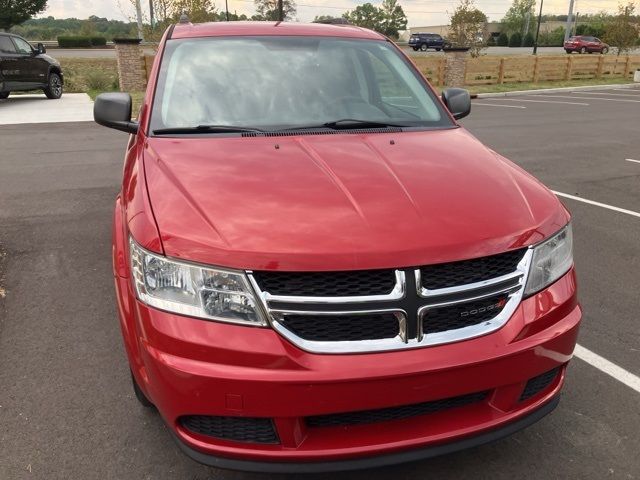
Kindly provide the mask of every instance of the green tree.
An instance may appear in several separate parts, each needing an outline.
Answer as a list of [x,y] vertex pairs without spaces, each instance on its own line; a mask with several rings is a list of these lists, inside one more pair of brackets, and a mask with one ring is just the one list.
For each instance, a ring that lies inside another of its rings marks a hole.
[[480,10],[475,5],[473,0],[460,0],[459,4],[453,12],[450,18],[450,30],[449,39],[453,44],[461,46],[469,47],[471,56],[476,57],[480,56],[482,50],[486,48],[486,44],[483,39],[487,21],[487,16]]
[[381,32],[383,29],[384,16],[383,11],[370,3],[366,3],[358,6],[352,11],[348,11],[342,16],[348,20],[351,24]]
[[383,0],[381,11],[383,16],[383,20],[381,32],[387,36],[392,38],[397,39],[399,35],[399,30],[405,30],[407,26],[407,18],[402,8],[398,3],[398,0]]
[[172,11],[173,12],[172,16],[175,21],[182,13],[186,13],[192,23],[200,23],[216,20],[216,9],[213,0],[174,0]]
[[530,29],[535,21],[535,0],[513,0],[513,2],[502,20],[504,30],[508,33],[519,33],[522,35],[526,35],[525,28],[527,24],[527,17],[529,20]]
[[509,37],[507,33],[503,32],[502,31],[498,37],[497,42],[498,47],[499,46],[505,46],[505,47],[509,45]]
[[16,25],[21,24],[46,8],[47,0],[0,0],[0,30],[7,30]]
[[634,17],[635,7],[635,3],[631,1],[625,5],[621,3],[618,6],[618,14],[606,25],[605,30],[604,41],[617,48],[617,56],[629,51],[637,44],[639,35],[639,28],[637,19]]
[[316,15],[313,21],[315,23],[323,22],[329,21],[334,19],[336,17],[334,17],[330,15]]
[[509,47],[521,47],[522,45],[522,35],[518,32],[514,32],[509,38]]
[[535,42],[535,40],[533,34],[530,32],[528,32],[524,37],[523,42],[523,46],[526,47],[533,47]]
[[[256,14],[252,16],[252,20],[265,21],[279,21],[278,17],[279,13],[278,8],[278,0],[253,0],[256,8]],[[297,12],[296,4],[294,0],[283,0],[283,14],[284,20],[294,20]]]

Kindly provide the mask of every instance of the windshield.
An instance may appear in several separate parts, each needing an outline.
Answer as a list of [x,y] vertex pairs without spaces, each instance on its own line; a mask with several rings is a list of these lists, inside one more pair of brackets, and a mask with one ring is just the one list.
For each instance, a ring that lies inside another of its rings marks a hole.
[[263,37],[223,37],[168,40],[162,61],[151,119],[151,131],[208,126],[230,126],[270,130],[306,128],[348,120],[365,121],[375,124],[431,128],[454,125],[417,72],[387,42],[327,37]]

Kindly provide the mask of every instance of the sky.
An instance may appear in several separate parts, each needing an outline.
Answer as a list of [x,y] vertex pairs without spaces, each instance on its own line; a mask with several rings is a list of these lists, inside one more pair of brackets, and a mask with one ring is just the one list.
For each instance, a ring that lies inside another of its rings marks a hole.
[[[53,16],[57,18],[65,18],[69,17],[86,18],[92,15],[113,19],[126,20],[134,15],[134,10],[129,5],[129,0],[49,0],[47,9],[41,16]],[[421,26],[447,24],[450,12],[455,8],[460,0],[399,0],[408,18],[408,26]],[[379,6],[383,0],[297,0],[298,9],[297,20],[305,22],[312,21],[316,15],[325,15],[340,16],[343,12],[367,1]],[[510,6],[512,0],[476,0],[476,5],[488,15],[490,21],[499,20]],[[615,11],[618,0],[575,0],[576,6],[574,10],[583,13],[594,13],[601,10]],[[544,0],[544,13],[553,14],[567,14],[569,0]],[[228,0],[229,10],[250,15],[254,13],[253,0]],[[224,9],[224,0],[217,0],[216,7]],[[141,0],[142,4],[148,9],[148,0]]]

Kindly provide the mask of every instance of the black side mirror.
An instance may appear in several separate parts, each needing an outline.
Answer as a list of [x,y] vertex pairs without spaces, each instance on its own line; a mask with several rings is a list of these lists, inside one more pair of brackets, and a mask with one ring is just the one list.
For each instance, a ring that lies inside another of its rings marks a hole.
[[46,49],[44,45],[42,43],[38,43],[37,46],[37,53],[40,54],[44,54],[46,53]]
[[442,91],[442,100],[455,119],[460,119],[469,115],[471,108],[471,100],[469,92],[467,90],[458,88],[450,88]]
[[131,120],[132,114],[132,101],[131,96],[127,93],[122,93],[116,92],[114,93],[104,93],[97,96],[94,106],[94,118],[95,122],[101,125],[131,134],[136,134],[138,130],[139,124]]

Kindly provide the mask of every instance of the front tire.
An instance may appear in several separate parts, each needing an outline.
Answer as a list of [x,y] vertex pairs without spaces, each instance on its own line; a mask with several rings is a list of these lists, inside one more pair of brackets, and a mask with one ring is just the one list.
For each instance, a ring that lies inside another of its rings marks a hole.
[[565,50],[567,54],[571,54],[572,52],[572,50]]
[[11,92],[0,92],[0,99],[7,99],[9,97],[10,93]]
[[412,47],[414,51],[418,51],[420,49],[417,47]]
[[43,90],[48,99],[58,99],[62,97],[63,91],[62,80],[60,76],[56,73],[50,73],[49,78],[48,86]]
[[435,48],[436,51],[439,52],[441,51],[441,48]]
[[422,44],[420,47],[420,49],[422,52],[426,52],[428,48],[426,44]]
[[140,404],[146,408],[154,407],[153,403],[150,401],[138,385],[132,372],[131,373],[131,377],[134,393],[136,397]]
[[586,47],[582,47],[579,51],[580,54],[585,54],[587,51]]
[[609,52],[609,48],[608,47],[604,47],[601,51],[601,54],[607,54]]

